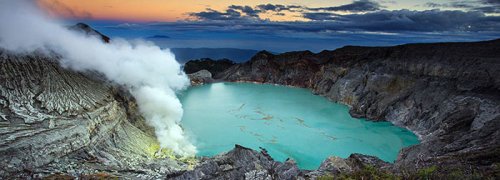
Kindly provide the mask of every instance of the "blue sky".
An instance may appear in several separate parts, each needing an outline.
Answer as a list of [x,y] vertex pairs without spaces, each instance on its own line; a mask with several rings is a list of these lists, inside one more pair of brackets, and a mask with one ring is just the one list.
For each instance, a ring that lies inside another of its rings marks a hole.
[[[176,47],[188,47],[235,48],[265,50],[280,52],[300,50],[310,50],[316,52],[326,49],[331,50],[347,45],[382,46],[422,42],[474,41],[500,38],[500,0],[426,1],[393,1],[371,0],[356,0],[330,6],[320,6],[310,7],[305,5],[287,4],[233,5],[218,9],[208,8],[195,12],[186,13],[188,18],[178,19],[174,21],[138,21],[116,20],[102,20],[95,18],[68,18],[66,23],[83,22],[88,23],[101,32],[112,37],[120,37],[130,39],[145,38],[165,48]],[[268,15],[273,13],[277,16],[287,16],[301,18],[298,20],[285,20],[269,19]],[[160,38],[147,38],[153,36],[163,36]]]

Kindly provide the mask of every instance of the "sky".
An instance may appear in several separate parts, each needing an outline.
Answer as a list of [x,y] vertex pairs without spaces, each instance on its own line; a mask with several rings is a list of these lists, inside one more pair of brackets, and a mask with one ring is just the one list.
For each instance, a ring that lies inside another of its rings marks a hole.
[[152,41],[164,48],[179,47],[192,47],[235,48],[265,50],[280,52],[299,50],[310,50],[316,52],[326,49],[333,49],[348,45],[382,46],[421,42],[474,41],[500,38],[500,0],[355,0],[274,0],[268,1],[252,0],[92,0],[36,0],[37,5],[50,15],[68,24],[79,22],[87,23],[108,36],[131,39],[140,38]]

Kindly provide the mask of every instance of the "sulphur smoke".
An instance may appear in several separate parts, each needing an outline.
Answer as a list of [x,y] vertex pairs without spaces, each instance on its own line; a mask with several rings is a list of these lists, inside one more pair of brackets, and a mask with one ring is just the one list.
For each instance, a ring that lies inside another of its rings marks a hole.
[[136,99],[141,113],[146,119],[149,125],[153,126],[158,140],[162,148],[171,148],[175,153],[185,156],[190,156],[196,154],[196,148],[188,140],[179,124],[183,113],[182,105],[174,92],[188,86],[189,81],[186,75],[182,72],[179,64],[172,53],[168,50],[163,50],[151,43],[139,40],[131,42],[125,40],[115,39],[108,44],[104,43],[96,37],[90,37],[76,32],[70,31],[55,21],[49,18],[34,5],[32,1],[17,0],[13,1],[0,1],[0,48],[19,53],[30,53],[36,50],[55,52],[62,57],[59,62],[64,66],[79,71],[86,71],[90,70],[97,71],[103,74],[110,80],[126,87]]

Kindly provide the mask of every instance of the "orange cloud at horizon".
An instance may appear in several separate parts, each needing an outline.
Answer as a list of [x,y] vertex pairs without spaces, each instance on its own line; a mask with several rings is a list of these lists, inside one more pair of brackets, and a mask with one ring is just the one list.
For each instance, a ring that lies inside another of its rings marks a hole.
[[[108,20],[143,21],[165,21],[169,22],[191,18],[187,15],[192,12],[198,12],[203,11],[209,8],[217,10],[224,10],[230,5],[247,5],[253,7],[260,4],[287,4],[311,6],[327,6],[344,4],[352,1],[346,0],[326,1],[322,0],[314,1],[290,0],[247,0],[243,1],[227,0],[138,0],[36,0],[38,5],[45,11],[51,15],[56,17],[69,18],[84,18]],[[263,18],[267,18],[278,21],[290,21],[303,19],[292,13],[284,16],[275,16],[263,14]]]
[[[150,0],[146,1],[142,0],[129,0],[125,1],[121,0],[83,0],[37,0],[37,4],[46,12],[53,16],[65,18],[86,18],[99,19],[116,20],[139,21],[174,21],[187,18],[187,13],[204,10],[206,7],[200,4],[180,3],[175,3],[171,1],[161,0]],[[197,1],[195,0],[184,0],[187,1]]]
[[[310,0],[306,1],[302,0],[246,0],[242,1],[232,0],[36,0],[38,6],[51,15],[55,17],[70,18],[78,18],[108,20],[141,21],[165,21],[169,22],[188,19],[190,18],[189,13],[205,11],[208,8],[217,10],[223,12],[229,5],[238,5],[254,7],[260,4],[273,4],[296,5],[311,7],[323,7],[345,5],[353,2],[353,0]],[[275,21],[287,21],[304,20],[299,13],[294,13],[288,12],[283,16],[277,16],[271,13],[260,13],[262,19],[269,19]],[[412,7],[408,9],[425,9],[421,6],[417,6],[420,0],[402,0],[395,4],[385,4],[388,9],[398,9]]]

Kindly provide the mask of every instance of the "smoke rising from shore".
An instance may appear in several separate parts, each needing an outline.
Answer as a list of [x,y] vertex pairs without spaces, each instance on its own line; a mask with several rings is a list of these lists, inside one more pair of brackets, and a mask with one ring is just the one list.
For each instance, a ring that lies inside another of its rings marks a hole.
[[151,43],[140,41],[129,42],[124,40],[114,39],[108,44],[103,43],[98,37],[88,36],[81,33],[71,31],[55,21],[47,17],[32,1],[0,1],[0,48],[19,53],[29,53],[40,50],[54,52],[61,56],[60,63],[64,66],[79,71],[86,71],[90,70],[97,71],[103,74],[110,80],[126,87],[136,99],[141,112],[149,124],[155,128],[156,135],[162,148],[169,148],[180,155],[189,156],[196,154],[196,148],[188,140],[179,124],[183,113],[182,105],[176,96],[175,92],[189,86],[189,81],[186,75],[182,72],[179,64],[172,53],[168,50],[163,50]]

